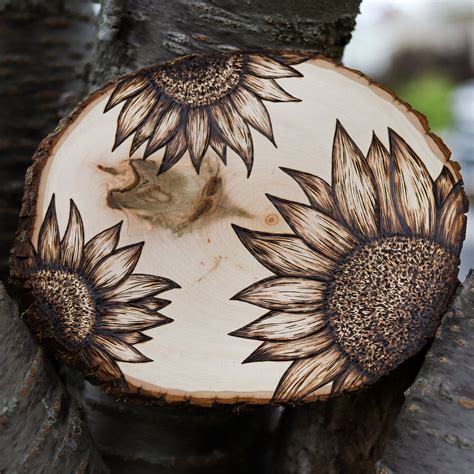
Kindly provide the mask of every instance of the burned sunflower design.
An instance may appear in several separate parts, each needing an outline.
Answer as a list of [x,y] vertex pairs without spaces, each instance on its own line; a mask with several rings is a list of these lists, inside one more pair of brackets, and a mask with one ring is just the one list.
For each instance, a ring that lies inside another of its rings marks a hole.
[[293,66],[305,60],[303,55],[290,53],[274,54],[231,52],[194,56],[187,56],[161,66],[154,66],[122,80],[114,90],[105,108],[105,113],[123,101],[125,102],[118,119],[114,149],[135,133],[129,154],[131,155],[147,141],[143,159],[162,148],[166,147],[159,173],[164,172],[178,162],[187,150],[197,172],[210,145],[225,164],[227,146],[242,158],[250,175],[254,159],[253,142],[249,126],[254,128],[275,144],[271,120],[263,101],[280,102],[290,102],[299,101],[280,87],[275,79],[302,76]]
[[268,196],[292,230],[293,234],[276,234],[253,231],[234,226],[239,238],[256,259],[276,275],[254,284],[233,297],[270,310],[265,316],[230,334],[236,336],[264,341],[245,362],[270,361],[292,361],[279,383],[274,395],[275,401],[298,401],[317,398],[316,391],[331,382],[332,393],[354,390],[377,379],[417,352],[434,333],[456,287],[460,252],[465,231],[467,203],[461,182],[456,182],[446,166],[434,182],[421,160],[400,136],[389,129],[390,153],[375,135],[366,158],[338,121],[333,146],[331,186],[319,177],[296,170],[284,169],[300,186],[309,200],[309,205]]
[[71,199],[68,225],[61,240],[53,196],[39,232],[37,251],[30,242],[31,255],[28,261],[25,275],[35,301],[31,310],[31,322],[39,337],[51,343],[59,356],[102,379],[119,379],[122,374],[117,362],[147,362],[151,360],[136,349],[134,345],[152,339],[141,331],[170,323],[171,319],[159,313],[169,302],[158,298],[158,294],[179,286],[171,280],[153,275],[132,273],[140,258],[143,242],[117,248],[119,242],[121,223],[103,231],[85,243],[83,221],[75,204]]

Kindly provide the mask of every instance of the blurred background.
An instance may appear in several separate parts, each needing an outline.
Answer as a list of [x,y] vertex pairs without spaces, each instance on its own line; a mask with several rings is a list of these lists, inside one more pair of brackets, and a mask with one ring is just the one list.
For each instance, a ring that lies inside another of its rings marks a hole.
[[460,280],[463,281],[469,269],[474,267],[474,0],[363,0],[352,39],[345,50],[343,61],[345,65],[361,71],[395,91],[402,99],[427,116],[432,131],[441,137],[452,152],[452,159],[460,163],[466,191],[470,200],[467,235],[461,258]]

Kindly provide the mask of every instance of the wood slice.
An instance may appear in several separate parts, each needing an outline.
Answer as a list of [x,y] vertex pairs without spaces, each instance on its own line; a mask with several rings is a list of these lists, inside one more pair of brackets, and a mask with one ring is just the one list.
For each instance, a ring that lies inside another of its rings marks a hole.
[[465,231],[466,200],[457,166],[448,161],[449,152],[439,138],[430,133],[425,119],[392,94],[360,73],[337,65],[327,59],[284,52],[233,52],[202,56],[189,56],[123,77],[92,94],[40,147],[29,171],[18,238],[13,251],[12,276],[35,297],[27,316],[31,326],[55,354],[97,382],[118,384],[120,390],[197,404],[246,402],[257,403],[307,401],[357,389],[370,384],[416,353],[434,333],[456,286],[459,255]]

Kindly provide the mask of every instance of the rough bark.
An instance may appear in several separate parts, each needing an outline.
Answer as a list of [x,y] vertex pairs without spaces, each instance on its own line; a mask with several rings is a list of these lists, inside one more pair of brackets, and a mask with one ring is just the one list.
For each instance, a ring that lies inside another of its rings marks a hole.
[[8,258],[17,225],[26,170],[29,165],[34,151],[40,140],[55,128],[61,116],[75,105],[84,91],[84,66],[93,42],[95,30],[91,3],[79,0],[2,0],[0,4],[0,108],[2,115],[0,122],[0,220],[1,224],[0,239],[0,278],[6,279],[8,275]]
[[2,356],[0,360],[0,372],[2,376],[0,387],[0,473],[45,473],[49,472],[96,473],[108,472],[94,446],[79,407],[70,397],[39,346],[35,343],[26,326],[19,316],[17,307],[8,296],[2,283],[0,283],[0,346],[2,350]]
[[272,440],[272,432],[278,418],[278,411],[274,408],[246,408],[240,411],[239,407],[220,407],[206,408],[187,405],[171,406],[156,405],[151,401],[145,404],[129,399],[117,400],[100,389],[69,375],[70,389],[84,404],[89,426],[96,444],[113,473],[135,472],[145,474],[150,473],[194,474],[271,472],[269,450]]
[[281,0],[246,1],[230,0],[163,0],[156,2],[141,0],[104,0],[98,33],[97,56],[91,76],[94,87],[122,73],[181,55],[212,50],[235,48],[274,48],[304,50],[322,54],[337,60],[341,59],[344,47],[349,42],[361,0],[350,0],[342,2],[326,0],[295,0],[290,2]]
[[[0,276],[6,278],[8,274],[8,257],[18,220],[25,173],[37,144],[44,136],[55,128],[61,116],[74,106],[85,89],[83,69],[93,40],[95,29],[91,3],[78,0],[0,0],[0,108],[2,112],[0,123]],[[71,401],[55,372],[34,342],[25,325],[18,317],[17,310],[1,285],[0,298],[0,346],[2,350],[0,365],[1,380],[0,393],[0,472],[108,472],[94,449],[77,404]]]
[[278,429],[279,434],[274,452],[275,458],[274,465],[276,474],[337,474],[345,472],[364,473],[375,473],[375,464],[380,457],[387,440],[390,429],[393,425],[404,399],[403,393],[413,381],[423,359],[423,354],[419,354],[369,388],[359,393],[342,396],[329,400],[285,409]]
[[402,410],[378,467],[378,473],[383,474],[448,473],[459,474],[472,472],[474,465],[474,436],[473,432],[474,420],[474,367],[472,361],[474,345],[474,272],[472,269],[463,286],[458,292],[455,300],[445,317],[423,366],[414,383],[408,391]]

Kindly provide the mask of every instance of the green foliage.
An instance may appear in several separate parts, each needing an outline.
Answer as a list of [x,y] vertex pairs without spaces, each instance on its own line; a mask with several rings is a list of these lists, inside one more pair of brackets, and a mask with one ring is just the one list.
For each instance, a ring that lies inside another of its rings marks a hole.
[[448,77],[438,72],[431,72],[422,74],[402,84],[397,88],[397,92],[400,97],[407,102],[416,110],[427,116],[431,130],[438,130],[450,128],[453,122],[453,116],[451,108],[451,95],[454,85],[453,81]]

